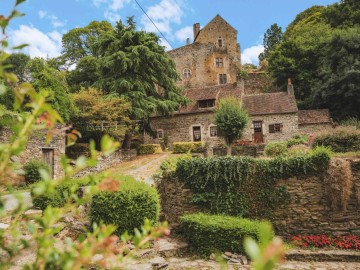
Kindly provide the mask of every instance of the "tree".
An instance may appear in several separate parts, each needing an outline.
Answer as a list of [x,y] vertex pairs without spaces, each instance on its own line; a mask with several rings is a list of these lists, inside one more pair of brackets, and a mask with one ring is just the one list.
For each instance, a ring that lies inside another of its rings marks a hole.
[[[130,119],[147,121],[148,117],[152,114],[170,115],[173,111],[177,110],[180,106],[186,104],[186,98],[181,94],[181,89],[177,87],[175,83],[178,78],[174,63],[165,52],[164,48],[159,43],[159,37],[153,33],[149,33],[142,31],[136,31],[136,25],[130,17],[125,26],[121,21],[117,23],[113,30],[102,34],[97,42],[96,50],[99,56],[99,79],[94,85],[101,89],[105,94],[115,93],[131,103]],[[125,136],[123,147],[126,148],[130,147],[131,137],[131,129],[129,129]]]
[[218,107],[215,112],[215,122],[218,128],[224,133],[224,137],[227,148],[227,155],[231,155],[231,147],[235,140],[241,138],[244,130],[248,122],[249,117],[248,114],[241,105],[240,101],[234,98],[224,98],[219,101]]
[[8,71],[13,73],[17,75],[19,82],[20,83],[24,82],[28,80],[29,74],[26,74],[26,66],[27,64],[30,60],[30,56],[27,55],[22,53],[12,53],[4,62],[5,65],[9,65],[12,66],[8,68]]
[[46,61],[40,58],[34,58],[28,62],[26,67],[31,77],[31,81],[34,88],[39,92],[46,92],[48,96],[47,95],[47,100],[59,113],[65,122],[67,122],[70,120],[70,116],[74,114],[76,110],[71,97],[69,93],[69,88],[66,81],[65,76],[65,72],[56,70],[48,65]]
[[274,50],[276,46],[277,45],[281,43],[283,36],[282,29],[276,23],[271,25],[264,35],[263,43],[264,47],[264,52],[259,54],[259,58],[260,62],[269,57],[270,52]]

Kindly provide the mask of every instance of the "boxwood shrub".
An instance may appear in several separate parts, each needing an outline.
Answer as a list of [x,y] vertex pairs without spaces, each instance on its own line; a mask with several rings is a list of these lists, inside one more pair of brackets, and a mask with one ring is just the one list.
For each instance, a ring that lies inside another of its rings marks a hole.
[[160,144],[143,144],[139,146],[138,151],[138,152],[140,155],[145,154],[150,154],[161,153],[162,151]]
[[332,151],[337,152],[352,152],[360,150],[360,130],[355,129],[350,127],[339,127],[332,130],[321,133],[315,136],[313,145],[314,147],[319,146],[325,146],[331,148]]
[[25,180],[26,184],[32,184],[41,180],[41,177],[39,171],[41,169],[45,170],[49,172],[50,170],[48,166],[45,162],[37,160],[31,160],[24,165],[24,172]]
[[158,220],[160,208],[159,196],[155,189],[142,182],[137,182],[132,178],[121,181],[120,190],[115,192],[101,191],[93,196],[90,209],[90,215],[91,223],[98,223],[113,224],[117,226],[116,234],[120,235],[126,231],[132,234],[135,228],[139,228],[144,224],[144,220],[147,219],[154,223]]
[[203,151],[204,149],[204,143],[202,142],[174,142],[172,145],[173,154],[174,153],[186,153],[190,152],[195,153],[199,153]]
[[240,218],[221,215],[212,215],[201,213],[183,215],[180,219],[181,224],[181,228],[185,237],[193,250],[203,255],[208,255],[214,252],[224,252],[226,251],[240,253],[244,253],[243,246],[244,237],[249,236],[256,240],[259,240],[259,230],[263,222]]

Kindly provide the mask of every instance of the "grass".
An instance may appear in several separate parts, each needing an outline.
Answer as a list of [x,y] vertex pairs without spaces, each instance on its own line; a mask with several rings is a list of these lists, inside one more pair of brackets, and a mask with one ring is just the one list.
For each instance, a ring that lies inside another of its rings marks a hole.
[[350,152],[338,153],[334,153],[334,157],[345,158],[360,158],[360,151],[353,151],[355,152]]

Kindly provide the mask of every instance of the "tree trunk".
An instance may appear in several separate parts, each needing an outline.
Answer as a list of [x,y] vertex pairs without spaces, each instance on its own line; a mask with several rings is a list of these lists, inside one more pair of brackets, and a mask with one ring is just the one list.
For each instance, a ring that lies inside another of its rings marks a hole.
[[231,145],[227,145],[227,156],[231,156],[231,152],[232,148]]
[[124,140],[122,144],[122,149],[127,150],[129,150],[131,145],[131,141],[132,135],[130,131],[126,131],[124,138]]

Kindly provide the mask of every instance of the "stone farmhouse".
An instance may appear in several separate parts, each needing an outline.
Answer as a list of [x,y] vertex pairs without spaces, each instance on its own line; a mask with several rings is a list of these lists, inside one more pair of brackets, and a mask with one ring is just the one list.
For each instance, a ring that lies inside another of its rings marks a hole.
[[286,92],[278,89],[271,84],[263,72],[251,72],[246,80],[240,76],[241,59],[240,46],[237,40],[237,31],[218,15],[200,30],[200,24],[196,23],[193,28],[194,36],[194,42],[190,45],[188,39],[186,45],[168,52],[170,56],[174,61],[178,72],[181,76],[179,86],[184,88],[184,94],[191,102],[174,113],[172,117],[152,116],[150,120],[151,127],[156,131],[157,137],[145,136],[145,143],[159,143],[164,142],[169,145],[174,142],[203,141],[213,146],[224,143],[214,122],[214,113],[218,100],[225,97],[234,97],[240,100],[250,115],[250,120],[241,140],[247,143],[265,143],[275,141],[287,140],[297,134],[311,134],[319,130],[331,127],[332,123],[328,110],[312,110],[304,111],[298,110],[294,93],[294,87],[289,80]]

